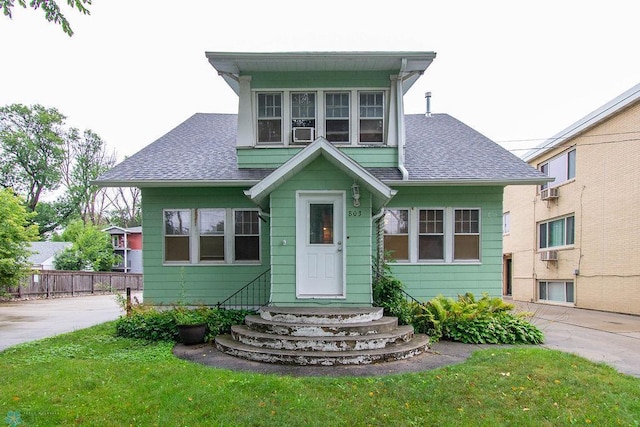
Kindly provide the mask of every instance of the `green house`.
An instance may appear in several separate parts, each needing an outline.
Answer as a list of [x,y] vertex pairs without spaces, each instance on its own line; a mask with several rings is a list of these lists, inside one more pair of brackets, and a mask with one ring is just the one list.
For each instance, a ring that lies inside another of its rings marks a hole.
[[501,295],[502,265],[502,196],[505,185],[542,183],[545,176],[479,133],[447,114],[404,115],[403,96],[436,58],[434,52],[350,52],[232,53],[206,52],[207,60],[239,97],[238,115],[196,114],[98,179],[100,186],[135,186],[142,191],[144,300],[156,304],[170,304],[182,299],[194,304],[216,305],[235,295],[256,304],[284,306],[370,306],[372,302],[372,265],[385,255],[394,275],[402,281],[408,294],[423,301],[440,294],[451,296],[466,292]]

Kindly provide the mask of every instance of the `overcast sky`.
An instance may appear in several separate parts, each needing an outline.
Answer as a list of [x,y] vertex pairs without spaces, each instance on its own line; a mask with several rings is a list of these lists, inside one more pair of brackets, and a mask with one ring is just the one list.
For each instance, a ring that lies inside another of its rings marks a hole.
[[76,35],[70,38],[57,26],[45,21],[41,12],[16,8],[12,20],[0,15],[0,105],[17,103],[55,107],[68,117],[68,124],[97,132],[122,158],[133,154],[197,112],[237,113],[237,97],[205,59],[205,51],[426,51],[438,52],[435,61],[405,97],[406,113],[420,113],[425,111],[424,92],[432,91],[432,112],[452,115],[507,148],[530,148],[640,82],[639,32],[640,3],[634,0],[582,1],[565,0],[507,1],[430,1],[324,0],[316,2],[270,1],[236,1],[94,0],[89,17],[63,7]]

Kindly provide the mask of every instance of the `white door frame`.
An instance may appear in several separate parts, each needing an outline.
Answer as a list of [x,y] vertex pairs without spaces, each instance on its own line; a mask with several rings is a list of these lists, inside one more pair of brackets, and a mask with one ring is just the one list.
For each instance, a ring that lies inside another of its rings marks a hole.
[[[315,191],[297,190],[296,195],[296,297],[301,299],[306,298],[319,298],[346,299],[346,236],[345,191]],[[333,203],[333,224],[334,230],[332,244],[311,244],[309,240],[309,225],[310,219],[309,206],[314,203]],[[313,271],[310,270],[311,259],[321,259],[319,263],[315,261]],[[318,253],[323,258],[317,258]]]

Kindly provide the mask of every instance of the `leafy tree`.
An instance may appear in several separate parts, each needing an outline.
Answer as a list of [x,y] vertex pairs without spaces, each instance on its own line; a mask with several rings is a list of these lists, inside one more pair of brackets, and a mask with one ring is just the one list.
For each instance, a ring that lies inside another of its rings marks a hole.
[[[62,12],[56,1],[52,0],[31,0],[28,5],[31,8],[35,10],[40,9],[44,12],[46,20],[60,25],[63,31],[70,36],[72,36],[73,32],[68,21]],[[67,0],[66,2],[72,9],[75,8],[83,14],[87,15],[91,14],[86,5],[91,5],[92,0]],[[0,5],[2,8],[4,15],[12,19],[12,9],[15,4],[15,0],[0,0]],[[18,4],[24,8],[27,8],[27,2],[24,0],[17,0]]]
[[0,159],[0,184],[6,188],[11,187],[20,194],[25,195],[27,208],[31,212],[35,211],[36,206],[43,192],[49,190],[55,190],[59,186],[61,179],[61,168],[65,153],[64,146],[66,132],[63,127],[66,117],[54,108],[46,108],[40,105],[30,107],[19,104],[15,104],[0,108],[0,150],[2,155]]
[[63,164],[63,181],[67,189],[68,197],[77,208],[80,216],[86,224],[100,225],[103,221],[106,202],[102,194],[107,191],[91,184],[93,181],[116,164],[116,151],[108,152],[105,143],[97,134],[90,130],[86,130],[81,134],[77,129],[73,128],[68,132],[66,158]]
[[72,246],[59,254],[54,260],[54,264],[57,269],[79,270],[84,269],[91,269],[94,271],[110,271],[114,265],[120,261],[120,257],[114,253],[109,234],[102,231],[93,226],[84,224],[80,219],[69,224],[67,228],[62,234],[62,240],[74,242]]
[[29,266],[27,261],[30,253],[27,243],[38,239],[37,227],[29,224],[30,215],[25,209],[21,199],[13,193],[11,189],[0,190],[0,233],[0,290],[19,285],[20,279],[28,272]]
[[115,225],[126,228],[141,225],[141,192],[139,188],[131,187],[124,188],[118,187],[104,194],[109,198],[112,208],[109,217],[109,223]]

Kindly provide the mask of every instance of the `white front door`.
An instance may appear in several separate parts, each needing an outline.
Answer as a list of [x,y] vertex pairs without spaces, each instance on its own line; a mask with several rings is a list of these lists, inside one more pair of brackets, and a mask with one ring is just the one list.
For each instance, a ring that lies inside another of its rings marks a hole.
[[298,298],[345,298],[344,279],[345,243],[344,220],[344,192],[305,192],[301,191],[297,193],[296,208],[296,293]]

